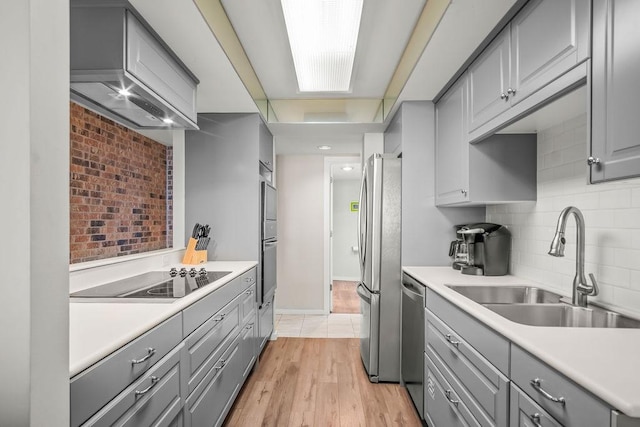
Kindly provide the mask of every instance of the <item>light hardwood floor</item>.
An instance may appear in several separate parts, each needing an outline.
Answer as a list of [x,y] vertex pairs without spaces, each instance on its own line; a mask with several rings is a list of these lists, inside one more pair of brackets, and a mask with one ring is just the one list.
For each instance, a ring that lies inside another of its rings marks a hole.
[[335,426],[349,427],[356,426],[418,426],[422,425],[405,389],[396,384],[373,384],[369,382],[360,359],[358,339],[280,338],[267,344],[257,369],[251,374],[239,395],[225,422],[225,426],[314,426],[318,427]]
[[332,296],[333,295],[332,313],[346,313],[355,314],[360,313],[360,300],[356,291],[357,282],[353,281],[345,281],[335,280],[332,282],[333,286]]

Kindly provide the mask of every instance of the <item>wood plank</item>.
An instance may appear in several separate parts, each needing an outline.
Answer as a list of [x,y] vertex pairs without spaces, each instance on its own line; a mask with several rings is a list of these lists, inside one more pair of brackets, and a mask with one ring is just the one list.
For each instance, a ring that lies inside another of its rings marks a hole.
[[333,426],[399,426],[418,427],[422,425],[405,389],[396,384],[371,384],[360,359],[358,339],[334,339],[280,338],[276,341],[269,343],[262,356],[259,367],[251,374],[225,421],[225,426],[296,426],[314,426],[318,427]]
[[332,313],[345,313],[356,314],[360,313],[360,300],[357,294],[356,289],[358,282],[334,280],[332,283],[333,284],[332,299]]

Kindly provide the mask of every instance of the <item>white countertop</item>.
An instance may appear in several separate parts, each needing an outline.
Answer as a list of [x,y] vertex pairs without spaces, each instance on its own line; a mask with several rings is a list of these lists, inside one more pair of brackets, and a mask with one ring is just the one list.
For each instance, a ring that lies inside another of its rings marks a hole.
[[[106,302],[102,303],[88,302],[75,302],[72,298],[70,304],[70,334],[69,339],[70,357],[70,378],[182,310],[255,266],[258,262],[248,261],[217,261],[197,265],[198,268],[204,267],[209,271],[231,271],[231,273],[197,291],[169,303],[127,302]],[[177,264],[166,267],[166,271],[171,267],[194,267],[186,265]]]
[[464,275],[449,267],[403,267],[404,271],[509,340],[540,359],[618,410],[631,417],[640,417],[640,364],[638,360],[640,353],[640,329],[539,327],[520,324],[511,321],[470,300],[444,285],[449,284],[482,285],[512,285],[516,284],[531,285],[544,288],[541,284],[513,276],[495,276],[489,277]]

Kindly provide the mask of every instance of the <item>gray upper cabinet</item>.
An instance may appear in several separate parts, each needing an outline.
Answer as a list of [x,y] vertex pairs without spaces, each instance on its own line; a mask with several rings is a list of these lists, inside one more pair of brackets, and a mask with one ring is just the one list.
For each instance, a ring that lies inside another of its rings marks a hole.
[[640,83],[638,79],[638,70],[640,70],[640,26],[637,21],[640,14],[640,3],[636,0],[593,0],[593,44],[591,134],[591,156],[599,160],[592,165],[590,178],[592,183],[636,176],[640,175],[640,124],[637,105],[640,98]]
[[533,0],[511,21],[511,73],[510,84],[508,90],[513,106],[589,57],[589,0]]
[[274,146],[273,141],[273,137],[271,133],[264,122],[261,122],[259,126],[259,160],[262,165],[269,171],[273,171],[274,167],[274,157],[273,150]]
[[536,170],[537,160],[535,135],[520,134],[516,135],[494,135],[477,144],[470,144],[466,130],[467,80],[464,75],[436,105],[436,194],[435,201],[437,206],[477,206],[498,203],[536,200]]
[[477,141],[534,110],[550,100],[585,82],[587,73],[586,65],[579,67],[590,55],[589,25],[590,21],[590,0],[531,0],[526,5],[468,68],[469,82],[469,141]]
[[472,131],[509,108],[507,91],[510,83],[510,34],[508,25],[485,50],[481,56],[468,69],[469,83],[469,131]]
[[467,79],[465,74],[445,95],[436,105],[436,145],[435,149],[436,163],[436,205],[441,205],[464,202],[468,200],[468,144],[466,134],[466,113]]

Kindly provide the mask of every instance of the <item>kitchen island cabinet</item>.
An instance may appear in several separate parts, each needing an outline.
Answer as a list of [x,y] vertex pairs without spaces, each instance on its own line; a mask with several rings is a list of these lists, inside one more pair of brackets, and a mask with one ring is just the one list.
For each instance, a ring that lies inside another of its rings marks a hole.
[[[256,360],[257,354],[255,323],[257,309],[254,296],[256,289],[256,263],[239,262],[207,263],[207,268],[232,270],[230,274],[218,283],[170,303],[71,303],[71,397],[72,425],[110,425],[117,420],[127,420],[137,427],[152,425],[162,419],[162,425],[182,426],[221,425]],[[108,343],[89,335],[93,326],[94,333],[108,327],[109,322],[123,335],[126,329],[137,331],[151,327],[128,344],[126,337],[113,335]],[[113,313],[122,313],[122,321],[114,320]],[[76,322],[90,322],[78,328]],[[195,329],[187,326],[200,321]]]
[[[534,424],[574,426],[595,425],[605,427],[640,426],[640,395],[636,392],[640,376],[634,356],[640,349],[640,329],[543,327],[529,326],[510,321],[454,291],[445,285],[542,286],[537,283],[512,276],[466,276],[448,267],[403,267],[403,271],[427,286],[427,326],[434,328],[442,327],[438,320],[451,329],[437,332],[442,336],[427,335],[427,347],[435,350],[425,354],[425,369],[434,378],[424,391],[436,403],[432,427],[464,424],[460,421],[447,424],[453,409],[469,424],[466,413],[473,414],[475,402],[466,398],[466,394],[482,398],[485,404],[493,399],[494,393],[476,393],[477,388],[464,371],[491,376],[502,376],[502,383],[508,387],[507,398],[511,403],[509,411],[510,425],[530,426]],[[552,397],[564,397],[565,403],[555,402],[545,396],[545,392]],[[474,369],[461,368],[467,360],[473,362]],[[444,360],[448,357],[450,361],[438,364],[433,358]],[[496,425],[492,422],[480,422],[479,425]],[[427,413],[434,404],[427,401]],[[476,382],[486,387],[491,382]],[[443,410],[445,404],[456,408]],[[438,314],[430,313],[430,307],[435,309]],[[494,344],[487,337],[499,340]],[[491,364],[480,363],[483,359]]]

